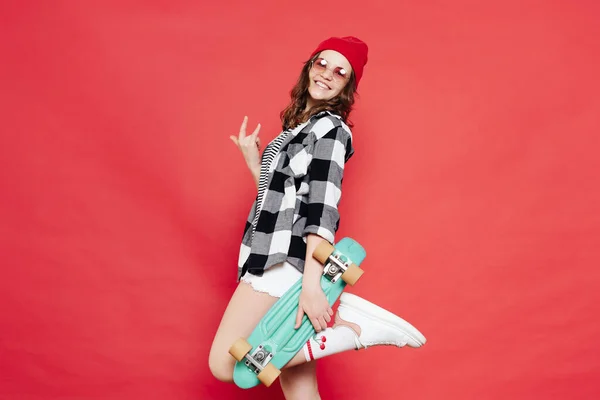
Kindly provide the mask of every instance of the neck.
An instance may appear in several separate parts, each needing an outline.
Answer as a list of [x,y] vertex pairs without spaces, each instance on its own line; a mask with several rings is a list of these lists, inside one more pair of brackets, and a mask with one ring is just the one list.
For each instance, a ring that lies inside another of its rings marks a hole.
[[324,102],[322,101],[324,100],[316,100],[311,97],[312,96],[307,96],[306,106],[304,110],[304,112],[306,112],[310,110],[310,109],[319,105]]
[[315,104],[313,100],[310,97],[308,100],[307,98],[306,108],[305,106],[304,112],[306,112],[310,110]]

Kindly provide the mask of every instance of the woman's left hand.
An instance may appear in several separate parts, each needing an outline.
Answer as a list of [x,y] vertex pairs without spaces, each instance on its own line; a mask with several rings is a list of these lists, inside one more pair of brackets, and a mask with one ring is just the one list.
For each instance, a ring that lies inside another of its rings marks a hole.
[[325,330],[333,315],[333,311],[329,304],[326,296],[319,284],[318,286],[313,287],[303,287],[299,297],[299,303],[298,312],[296,318],[296,322],[295,329],[298,329],[301,325],[303,315],[306,313],[315,330],[318,332]]

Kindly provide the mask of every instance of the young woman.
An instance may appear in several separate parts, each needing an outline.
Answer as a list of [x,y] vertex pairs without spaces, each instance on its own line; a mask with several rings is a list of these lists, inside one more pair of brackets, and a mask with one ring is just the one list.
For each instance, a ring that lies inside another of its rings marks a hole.
[[251,134],[247,134],[247,116],[243,121],[239,134],[230,138],[241,151],[258,187],[258,193],[245,226],[238,264],[238,285],[226,309],[212,345],[209,358],[210,369],[217,379],[231,383],[235,359],[227,352],[236,339],[249,336],[264,314],[298,279],[303,279],[296,324],[298,328],[305,313],[318,333],[307,342],[302,350],[282,370],[280,381],[286,399],[319,399],[314,360],[335,353],[377,345],[421,347],[427,340],[420,332],[401,318],[355,295],[343,292],[333,326],[327,327],[334,315],[319,284],[324,267],[311,255],[322,239],[332,243],[339,224],[338,207],[345,164],[353,154],[352,135],[348,118],[354,102],[354,95],[366,64],[368,51],[367,44],[354,37],[332,37],[320,43],[302,69],[298,82],[291,92],[291,102],[281,114],[283,132],[266,147],[260,158],[259,124]]

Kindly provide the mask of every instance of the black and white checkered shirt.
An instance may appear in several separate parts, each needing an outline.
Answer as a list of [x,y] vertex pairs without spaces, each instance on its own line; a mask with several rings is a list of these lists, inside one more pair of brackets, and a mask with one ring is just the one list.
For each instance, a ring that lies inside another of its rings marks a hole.
[[[338,209],[341,196],[341,188],[345,163],[353,156],[352,135],[348,126],[337,115],[324,111],[312,117],[306,122],[289,131],[283,132],[267,146],[263,154],[258,195],[251,208],[245,227],[238,262],[238,280],[247,272],[261,276],[266,268],[282,262],[287,261],[303,273],[306,253],[306,234],[314,233],[333,243],[340,219]],[[279,151],[275,154],[274,148],[279,146]]]

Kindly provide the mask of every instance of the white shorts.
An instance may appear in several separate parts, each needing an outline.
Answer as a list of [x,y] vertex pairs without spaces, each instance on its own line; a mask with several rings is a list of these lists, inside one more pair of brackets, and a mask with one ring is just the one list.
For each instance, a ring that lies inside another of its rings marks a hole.
[[302,273],[286,261],[283,263],[275,265],[265,270],[262,277],[254,275],[247,272],[240,280],[251,285],[255,291],[266,293],[274,297],[280,297],[302,277]]

